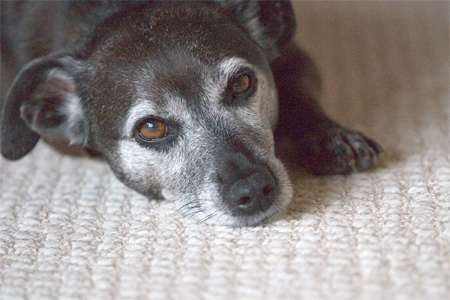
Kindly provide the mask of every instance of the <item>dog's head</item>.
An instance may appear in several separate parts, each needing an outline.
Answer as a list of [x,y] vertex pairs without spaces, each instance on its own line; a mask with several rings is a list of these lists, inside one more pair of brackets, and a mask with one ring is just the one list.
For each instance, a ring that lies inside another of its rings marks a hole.
[[264,7],[252,2],[238,5],[232,1],[223,5],[174,3],[163,5],[136,6],[116,14],[99,24],[90,39],[75,51],[56,53],[33,61],[23,69],[16,79],[4,103],[2,112],[1,151],[6,158],[17,159],[30,152],[39,138],[58,142],[62,140],[90,148],[103,155],[118,178],[131,188],[150,197],[160,194],[167,198],[174,198],[183,212],[205,222],[237,226],[257,224],[273,216],[287,205],[293,195],[286,170],[275,156],[272,131],[277,119],[277,95],[269,64],[276,55],[277,44],[286,34],[281,21],[264,16]]

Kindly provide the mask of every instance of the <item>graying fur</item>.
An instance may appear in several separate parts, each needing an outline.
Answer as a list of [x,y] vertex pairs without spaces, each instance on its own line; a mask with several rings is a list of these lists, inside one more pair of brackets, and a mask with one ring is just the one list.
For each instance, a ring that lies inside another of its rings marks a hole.
[[[271,76],[261,71],[256,72],[258,79],[258,89],[251,100],[252,104],[250,108],[227,108],[222,105],[220,97],[226,87],[228,79],[238,70],[244,67],[256,68],[242,58],[232,57],[220,62],[212,72],[204,74],[203,84],[206,106],[204,111],[209,111],[212,118],[216,118],[220,124],[225,124],[227,128],[220,128],[225,132],[234,132],[247,142],[253,152],[266,163],[281,184],[281,194],[270,210],[250,218],[233,217],[223,204],[219,190],[219,184],[216,179],[220,166],[220,157],[223,153],[215,153],[216,144],[223,142],[200,121],[199,116],[191,115],[181,96],[171,91],[171,86],[164,87],[159,86],[166,98],[158,104],[152,102],[152,94],[143,94],[142,88],[136,88],[139,94],[136,98],[141,99],[128,111],[124,133],[127,138],[119,142],[117,149],[120,168],[129,175],[128,184],[137,190],[145,191],[150,185],[153,190],[160,190],[175,197],[180,210],[204,222],[231,225],[254,225],[282,211],[292,197],[292,191],[286,171],[280,161],[275,157],[272,130],[276,116],[276,94]],[[158,115],[166,119],[174,118],[183,124],[183,133],[175,146],[164,152],[144,148],[132,141],[133,129],[137,121],[148,115]]]

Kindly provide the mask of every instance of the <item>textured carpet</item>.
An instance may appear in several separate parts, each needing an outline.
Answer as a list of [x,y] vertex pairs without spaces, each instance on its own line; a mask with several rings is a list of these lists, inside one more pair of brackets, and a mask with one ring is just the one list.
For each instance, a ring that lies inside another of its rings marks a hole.
[[268,226],[237,229],[199,224],[180,215],[172,203],[150,201],[123,186],[103,162],[87,158],[64,156],[42,143],[28,156],[18,162],[0,161],[0,299],[292,299],[450,299],[450,170],[449,147],[449,2],[387,2],[296,2],[295,7],[298,17],[298,40],[316,59],[323,75],[325,86],[323,104],[327,112],[346,126],[364,132],[382,144],[385,150],[380,166],[370,172],[346,176],[314,177],[296,169],[290,170],[297,194],[287,213]]

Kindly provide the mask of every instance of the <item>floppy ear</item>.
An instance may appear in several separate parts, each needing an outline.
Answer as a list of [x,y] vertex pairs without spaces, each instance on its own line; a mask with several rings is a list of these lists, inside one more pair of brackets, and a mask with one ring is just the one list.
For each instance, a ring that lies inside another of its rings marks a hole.
[[32,150],[41,136],[50,141],[60,142],[65,141],[70,144],[85,144],[87,139],[87,128],[75,78],[75,70],[79,68],[80,62],[68,56],[56,58],[50,56],[34,60],[23,69],[15,79],[10,90],[3,102],[0,119],[0,135],[1,141],[0,146],[2,155],[6,158],[12,160],[20,159]]
[[219,1],[223,7],[232,10],[242,25],[250,34],[255,41],[272,57],[277,55],[278,50],[282,48],[290,42],[295,32],[295,18],[290,1],[263,1],[241,0],[226,0],[224,1]]

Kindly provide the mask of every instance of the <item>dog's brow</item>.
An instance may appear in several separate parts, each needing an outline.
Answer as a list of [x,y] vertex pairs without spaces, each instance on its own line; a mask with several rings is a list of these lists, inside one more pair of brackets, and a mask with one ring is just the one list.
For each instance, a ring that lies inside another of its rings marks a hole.
[[229,76],[234,74],[242,68],[246,67],[250,67],[250,64],[244,59],[237,57],[233,57],[225,59],[219,64],[219,69],[222,77],[223,76],[229,77]]

